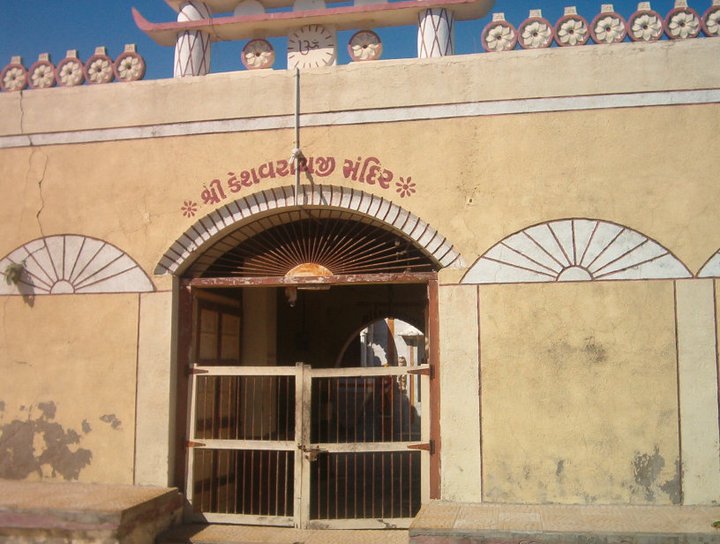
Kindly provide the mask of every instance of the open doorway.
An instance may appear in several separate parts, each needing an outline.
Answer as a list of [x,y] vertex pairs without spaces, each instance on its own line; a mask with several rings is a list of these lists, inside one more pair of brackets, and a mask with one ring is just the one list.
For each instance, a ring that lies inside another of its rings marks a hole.
[[429,405],[422,402],[430,393],[425,334],[429,303],[427,280],[405,278],[404,283],[295,286],[260,285],[239,287],[192,288],[193,339],[190,349],[191,373],[188,410],[187,491],[197,518],[212,521],[315,527],[406,527],[429,495],[430,427]]

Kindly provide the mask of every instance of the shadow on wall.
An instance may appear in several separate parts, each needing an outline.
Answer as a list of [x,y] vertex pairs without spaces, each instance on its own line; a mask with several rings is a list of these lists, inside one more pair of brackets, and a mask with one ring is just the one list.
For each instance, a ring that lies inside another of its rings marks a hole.
[[58,423],[53,421],[56,413],[56,405],[52,401],[38,403],[36,407],[22,408],[23,412],[26,408],[29,416],[24,421],[15,419],[5,424],[3,419],[6,404],[0,400],[0,479],[24,479],[34,474],[40,477],[61,477],[67,480],[77,480],[82,469],[91,464],[92,454],[90,450],[78,447],[83,436],[91,432],[91,426],[85,419],[82,423],[82,428],[80,433],[72,429],[65,429]]

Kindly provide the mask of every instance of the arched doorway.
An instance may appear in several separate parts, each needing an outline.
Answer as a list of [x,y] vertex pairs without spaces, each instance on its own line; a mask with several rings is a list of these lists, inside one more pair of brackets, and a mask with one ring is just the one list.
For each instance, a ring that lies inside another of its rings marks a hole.
[[[422,503],[438,492],[437,452],[433,449],[438,415],[429,402],[439,387],[430,377],[437,358],[407,366],[364,367],[359,358],[338,369],[334,364],[347,339],[361,325],[388,315],[408,315],[411,321],[422,324],[432,353],[436,330],[437,260],[403,231],[376,218],[352,210],[309,206],[264,212],[208,242],[198,258],[185,265],[181,283],[179,355],[189,370],[187,380],[180,379],[179,398],[188,398],[188,405],[178,410],[189,433],[177,451],[186,470],[184,486],[197,518],[211,521],[314,527],[406,527]],[[400,385],[411,378],[426,402],[413,404]]]

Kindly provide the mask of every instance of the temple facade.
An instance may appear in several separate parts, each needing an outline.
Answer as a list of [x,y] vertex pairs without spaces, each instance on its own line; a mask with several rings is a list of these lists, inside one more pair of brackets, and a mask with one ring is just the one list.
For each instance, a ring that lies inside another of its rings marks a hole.
[[[421,10],[414,2],[329,7],[308,3],[292,11],[271,12],[272,2],[177,2],[178,21],[155,24],[135,13],[137,25],[162,44],[176,47],[174,80],[140,81],[145,62],[131,46],[115,61],[101,50],[85,64],[72,54],[57,68],[46,59],[27,69],[16,59],[4,70],[0,106],[0,274],[0,371],[0,478],[179,487],[187,500],[187,519],[303,527],[405,527],[429,501],[524,504],[715,505],[720,497],[720,430],[718,412],[718,296],[720,232],[717,150],[720,146],[720,4],[678,5],[665,17],[643,2],[629,18],[604,5],[592,20],[571,9],[555,25],[537,12],[517,26],[498,13],[482,33],[483,53],[452,56],[454,21],[482,17],[493,7],[489,1],[433,0]],[[418,59],[381,60],[382,42],[369,26],[390,26],[418,22]],[[212,74],[210,44],[219,39],[246,40],[243,71]],[[287,69],[272,69],[277,54],[266,37],[288,35]],[[348,45],[352,63],[338,65],[338,30],[357,29]]]

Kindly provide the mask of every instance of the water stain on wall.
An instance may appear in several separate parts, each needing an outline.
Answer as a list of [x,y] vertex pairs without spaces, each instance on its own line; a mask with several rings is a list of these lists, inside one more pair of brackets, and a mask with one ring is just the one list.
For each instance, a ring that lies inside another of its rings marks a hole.
[[33,409],[29,410],[28,417],[25,421],[16,419],[0,426],[0,478],[11,479],[24,479],[34,473],[43,476],[43,467],[49,467],[53,477],[60,476],[66,480],[75,480],[79,478],[81,470],[90,464],[93,455],[90,450],[78,447],[82,437],[76,430],[63,428],[59,423],[53,421],[58,407],[54,402],[50,401],[37,404],[40,415],[33,417]]
[[565,371],[568,364],[575,364],[580,363],[593,368],[608,362],[608,355],[606,347],[601,343],[598,342],[594,336],[588,336],[583,339],[581,344],[577,339],[571,343],[565,339],[551,345],[547,350],[547,356],[546,360],[553,363],[553,367],[558,371]]

